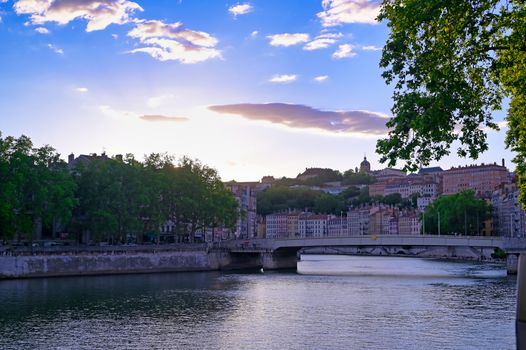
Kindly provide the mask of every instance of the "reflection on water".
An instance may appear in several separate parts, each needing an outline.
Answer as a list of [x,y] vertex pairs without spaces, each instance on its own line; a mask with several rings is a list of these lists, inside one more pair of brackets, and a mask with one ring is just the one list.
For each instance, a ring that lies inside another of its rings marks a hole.
[[299,274],[291,272],[237,273],[186,273],[38,279],[0,282],[0,349],[324,349],[514,349],[515,279],[506,277],[502,266],[403,258],[386,258],[327,256],[304,256],[298,266]]
[[298,264],[298,273],[303,274],[338,275],[371,276],[414,277],[425,277],[429,278],[438,277],[472,277],[489,278],[506,277],[506,271],[503,265],[497,264],[477,264],[454,261],[431,259],[400,257],[360,256],[328,255],[302,255],[301,260]]

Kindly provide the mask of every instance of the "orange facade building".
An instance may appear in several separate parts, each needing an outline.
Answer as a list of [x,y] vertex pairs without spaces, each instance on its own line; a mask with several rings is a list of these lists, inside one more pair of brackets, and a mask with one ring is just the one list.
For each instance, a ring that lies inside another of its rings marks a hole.
[[474,190],[478,196],[485,197],[490,197],[493,191],[499,186],[504,183],[508,183],[510,179],[509,173],[507,169],[504,165],[491,164],[487,165],[482,164],[462,167],[452,168],[443,173],[443,194],[447,195],[457,193],[466,190]]

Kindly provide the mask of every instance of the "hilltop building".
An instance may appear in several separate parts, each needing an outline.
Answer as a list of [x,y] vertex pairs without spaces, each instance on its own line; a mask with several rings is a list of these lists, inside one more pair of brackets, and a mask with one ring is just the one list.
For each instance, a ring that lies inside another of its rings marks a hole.
[[461,167],[454,167],[444,172],[442,176],[443,186],[443,194],[446,195],[452,194],[467,190],[473,190],[480,197],[491,198],[493,192],[502,184],[510,183],[510,178],[509,173],[505,165],[503,159],[502,165],[490,164],[473,165]]
[[362,173],[367,174],[371,172],[371,166],[369,162],[366,157],[367,156],[364,156],[364,160],[360,163],[360,167],[359,172]]

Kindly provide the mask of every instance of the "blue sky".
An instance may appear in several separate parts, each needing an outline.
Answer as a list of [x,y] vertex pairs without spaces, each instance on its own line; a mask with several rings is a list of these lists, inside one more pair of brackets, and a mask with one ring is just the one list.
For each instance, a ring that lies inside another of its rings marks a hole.
[[[378,2],[365,0],[264,0],[243,2],[212,0],[149,1],[113,0],[0,0],[0,129],[4,135],[29,135],[38,146],[48,142],[65,156],[70,153],[133,153],[140,158],[146,153],[166,152],[179,156],[188,155],[216,168],[224,180],[258,180],[262,175],[294,176],[306,167],[318,166],[344,170],[356,167],[366,153],[374,169],[382,168],[374,151],[376,140],[385,133],[384,122],[390,115],[392,89],[384,84],[378,64],[388,32],[386,23],[374,23]],[[510,165],[512,154],[504,148],[504,131],[489,134],[490,149],[477,162],[500,161],[503,156]],[[473,162],[453,155],[436,164],[444,168]],[[497,122],[502,120],[504,113],[496,113]]]

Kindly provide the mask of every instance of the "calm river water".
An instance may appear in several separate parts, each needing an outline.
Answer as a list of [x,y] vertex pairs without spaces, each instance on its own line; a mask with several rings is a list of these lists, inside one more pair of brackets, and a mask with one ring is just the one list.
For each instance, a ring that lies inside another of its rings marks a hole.
[[502,266],[405,258],[324,256],[304,256],[298,267],[298,272],[206,273],[188,273],[79,277],[0,281],[0,349],[295,349],[515,349],[514,319],[515,315],[515,279],[507,277]]

